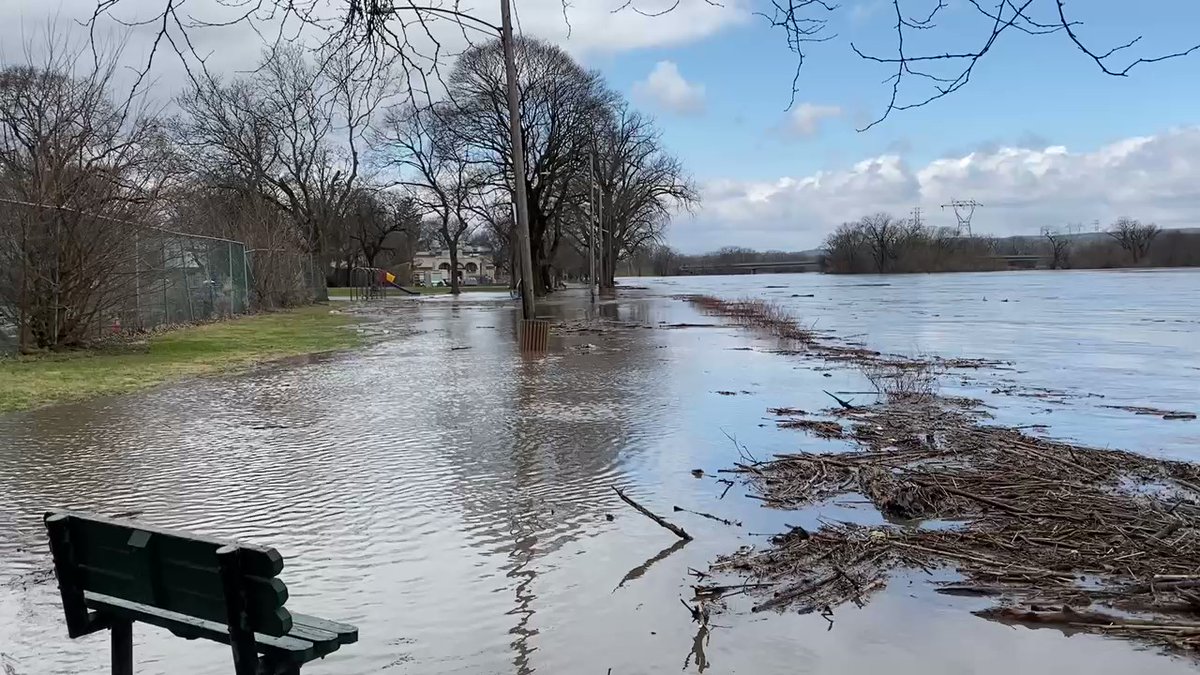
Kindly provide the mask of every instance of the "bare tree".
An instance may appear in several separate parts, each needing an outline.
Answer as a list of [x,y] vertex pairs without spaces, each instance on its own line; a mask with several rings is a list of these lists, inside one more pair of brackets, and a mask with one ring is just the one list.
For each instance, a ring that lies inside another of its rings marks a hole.
[[858,224],[862,231],[865,243],[871,253],[872,259],[876,273],[886,273],[898,256],[899,250],[908,231],[904,222],[883,211],[872,215],[863,217]]
[[403,105],[390,109],[379,137],[384,163],[400,172],[399,184],[410,188],[413,201],[431,217],[439,243],[447,249],[450,259],[451,290],[453,294],[461,293],[458,254],[461,241],[472,233],[479,223],[476,214],[476,208],[487,185],[486,176],[474,163],[460,135],[449,128],[449,106],[432,106],[419,108]]
[[1121,217],[1116,220],[1107,233],[1125,250],[1130,254],[1133,264],[1137,265],[1147,254],[1154,240],[1160,232],[1160,228],[1154,223],[1144,224],[1137,220],[1126,217]]
[[1043,237],[1047,240],[1051,254],[1051,261],[1050,265],[1051,269],[1065,269],[1070,267],[1071,240],[1067,234],[1051,228],[1043,228]]
[[357,191],[353,197],[346,217],[347,223],[345,228],[349,244],[357,257],[369,268],[375,268],[382,255],[395,251],[400,242],[399,236],[418,231],[421,225],[421,213],[416,202],[411,196],[401,195],[391,191],[382,191],[364,188]]
[[677,251],[666,244],[658,243],[651,246],[648,255],[649,255],[652,273],[657,276],[669,276],[677,273],[679,265],[679,255]]
[[861,254],[866,248],[866,238],[863,229],[856,223],[843,223],[832,233],[827,236],[824,243],[825,257],[825,266],[829,271],[844,273],[857,273],[863,271],[867,262]]
[[359,184],[363,144],[379,107],[395,92],[395,80],[386,68],[369,68],[360,73],[347,55],[331,54],[318,64],[305,50],[285,44],[266,54],[260,68],[247,78],[226,83],[208,75],[197,81],[178,100],[184,115],[177,126],[179,143],[188,149],[194,171],[231,190],[250,190],[288,214],[295,232],[319,267],[332,255],[331,228],[340,227],[346,207]]
[[593,134],[595,141],[591,155],[596,165],[588,176],[578,175],[582,182],[594,177],[596,194],[591,196],[591,185],[585,186],[589,195],[586,212],[581,214],[571,232],[580,251],[586,250],[592,230],[584,225],[594,213],[598,218],[600,236],[594,246],[601,252],[600,287],[612,288],[618,263],[640,250],[660,241],[671,216],[676,210],[690,208],[699,201],[698,191],[685,174],[681,163],[663,149],[660,135],[650,119],[631,109],[623,102],[617,102],[609,115],[601,119],[599,128]]
[[[519,97],[525,155],[525,182],[529,203],[530,238],[537,293],[544,294],[553,288],[553,263],[562,240],[570,206],[578,205],[580,178],[586,174],[592,135],[616,98],[596,72],[585,70],[561,49],[540,40],[524,39],[518,41],[517,57]],[[449,78],[447,126],[470,153],[470,161],[487,169],[489,182],[498,190],[511,190],[513,172],[502,53],[498,40],[469,49],[460,56]]]
[[111,88],[117,62],[115,55],[93,56],[52,34],[45,40],[43,57],[0,69],[0,271],[0,316],[17,326],[22,347],[78,346],[95,333],[99,321],[131,296],[136,251],[133,242],[140,222],[157,217],[157,199],[178,175],[171,146],[164,139],[159,121],[144,108],[141,97],[115,97]]

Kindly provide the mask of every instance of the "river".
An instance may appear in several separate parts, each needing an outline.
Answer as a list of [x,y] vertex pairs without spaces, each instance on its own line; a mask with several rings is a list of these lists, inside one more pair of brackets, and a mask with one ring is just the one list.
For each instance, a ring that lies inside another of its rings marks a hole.
[[[713,473],[739,459],[731,436],[758,456],[824,445],[802,432],[775,428],[767,407],[822,408],[833,403],[823,392],[865,391],[861,373],[778,351],[771,340],[728,325],[668,328],[669,323],[716,324],[673,295],[693,292],[775,299],[811,326],[883,351],[999,360],[1002,370],[948,372],[945,387],[985,399],[1003,424],[1045,424],[1048,436],[1200,461],[1200,421],[1169,421],[1104,405],[1200,411],[1200,271],[1046,272],[867,277],[779,275],[624,280],[631,287],[591,308],[584,293],[570,291],[541,306],[544,313],[573,322],[596,316],[649,327],[557,337],[545,357],[520,356],[513,345],[516,309],[506,295],[390,299],[364,310],[382,341],[355,352],[263,367],[245,375],[190,381],[139,394],[0,416],[0,673],[107,673],[107,639],[67,639],[39,518],[45,509],[65,507],[114,514],[134,512],[149,522],[276,546],[285,556],[290,608],[359,625],[361,641],[303,669],[305,673],[776,673],[1000,673],[1076,670],[1092,673],[1195,672],[1192,663],[1096,636],[1007,627],[970,616],[987,602],[935,595],[919,575],[896,579],[863,608],[837,607],[832,628],[819,615],[752,614],[737,600],[701,630],[678,601],[691,596],[689,571],[791,524],[815,525],[818,518],[876,519],[851,503],[794,512],[766,510],[736,487],[723,499]],[[229,649],[138,625],[135,634],[138,673],[229,673]],[[613,485],[687,528],[697,539],[686,546],[615,498]],[[743,522],[740,529],[673,511],[674,504]]]

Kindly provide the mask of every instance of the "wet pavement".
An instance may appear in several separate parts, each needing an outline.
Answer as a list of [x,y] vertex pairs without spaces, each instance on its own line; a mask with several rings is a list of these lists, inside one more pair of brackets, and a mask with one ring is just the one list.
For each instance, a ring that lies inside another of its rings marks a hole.
[[[704,569],[712,559],[793,524],[816,525],[818,518],[877,519],[851,503],[789,513],[763,509],[737,486],[723,499],[713,473],[739,459],[732,437],[759,456],[827,445],[798,431],[775,429],[767,407],[823,408],[832,403],[821,391],[863,391],[859,372],[773,352],[779,345],[735,327],[662,328],[663,323],[715,323],[671,295],[688,292],[775,298],[816,327],[888,351],[1011,360],[1012,370],[954,373],[947,386],[985,397],[1003,423],[1050,425],[1047,433],[1090,443],[1200,460],[1200,422],[1171,422],[1099,406],[1132,404],[1196,411],[1200,406],[1199,274],[1194,272],[1107,272],[837,278],[807,275],[650,280],[591,310],[583,294],[570,292],[544,305],[543,313],[571,321],[596,316],[651,327],[562,335],[544,357],[522,357],[515,350],[516,307],[503,294],[390,300],[367,309],[383,340],[357,352],[262,368],[248,375],[192,381],[139,394],[0,417],[0,669],[19,674],[108,672],[105,636],[67,640],[40,525],[40,513],[55,506],[84,509],[276,546],[285,555],[290,608],[359,624],[361,641],[304,669],[306,673],[768,673],[1005,673],[1081,669],[1091,673],[1194,672],[1194,664],[1099,637],[1002,626],[969,615],[984,602],[935,595],[920,575],[896,580],[864,608],[838,608],[832,629],[819,615],[753,614],[737,600],[705,630],[695,625],[678,599],[691,597],[689,568]],[[139,673],[229,673],[229,649],[138,625],[135,652]],[[697,539],[686,546],[618,500],[613,485],[688,529]],[[674,504],[743,522],[739,529],[673,510]]]

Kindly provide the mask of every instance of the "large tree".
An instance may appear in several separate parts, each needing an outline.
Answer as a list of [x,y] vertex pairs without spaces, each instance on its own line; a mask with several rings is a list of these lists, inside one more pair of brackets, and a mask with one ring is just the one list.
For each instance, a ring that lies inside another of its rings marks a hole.
[[1133,264],[1137,265],[1145,257],[1154,241],[1162,230],[1154,223],[1142,223],[1138,220],[1125,217],[1121,217],[1113,224],[1108,233],[1118,244],[1121,248],[1129,252]]
[[[516,46],[520,112],[525,160],[525,175],[515,179],[524,181],[529,202],[530,239],[537,294],[543,294],[553,288],[553,261],[563,239],[564,226],[571,205],[577,203],[580,177],[586,174],[595,131],[601,126],[618,97],[605,87],[599,74],[585,69],[559,48],[541,40],[521,39]],[[493,41],[469,49],[460,56],[448,78],[447,124],[478,165],[488,168],[488,180],[498,188],[509,190],[514,181],[501,42]]]

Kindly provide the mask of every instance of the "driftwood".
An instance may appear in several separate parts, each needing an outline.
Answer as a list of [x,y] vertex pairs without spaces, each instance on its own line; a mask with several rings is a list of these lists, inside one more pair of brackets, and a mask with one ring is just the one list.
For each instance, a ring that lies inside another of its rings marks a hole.
[[[885,516],[905,526],[867,526],[828,521],[806,537],[789,532],[769,538],[769,545],[721,558],[712,569],[778,585],[754,610],[797,608],[805,612],[849,602],[861,603],[869,592],[885,585],[896,569],[930,570],[951,565],[962,577],[940,593],[997,597],[1005,608],[1017,605],[1039,609],[998,611],[989,617],[1068,625],[1072,629],[1123,637],[1200,655],[1200,576],[1195,563],[1200,557],[1200,465],[1159,459],[1122,451],[1085,447],[1026,435],[1019,430],[992,425],[964,401],[927,396],[886,399],[883,403],[832,412],[859,449],[826,454],[788,453],[754,465],[733,466],[766,508],[798,508],[860,493]],[[920,527],[921,520],[950,521],[950,527]]]
[[613,491],[625,502],[660,526],[670,531],[680,538],[686,541],[690,541],[694,538],[680,527],[669,522],[645,508],[629,497],[617,487],[612,486]]

